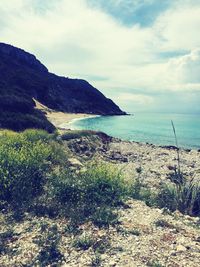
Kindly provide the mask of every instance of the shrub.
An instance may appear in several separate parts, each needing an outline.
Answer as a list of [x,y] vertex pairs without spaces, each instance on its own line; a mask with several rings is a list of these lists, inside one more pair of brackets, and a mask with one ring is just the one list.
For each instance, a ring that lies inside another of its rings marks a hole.
[[110,165],[96,165],[92,164],[86,171],[78,174],[72,173],[67,170],[58,173],[54,173],[51,177],[53,194],[58,201],[59,202],[77,209],[87,215],[91,214],[96,211],[97,208],[103,206],[114,206],[118,204],[125,198],[127,190],[125,183],[121,174],[117,169],[115,169]]
[[118,223],[118,214],[115,212],[110,208],[106,207],[104,207],[97,209],[97,210],[91,217],[93,223],[99,227],[109,227],[111,225],[116,225],[114,224]]
[[68,130],[70,131],[66,131],[63,135],[62,133],[61,139],[64,140],[68,141],[67,140],[75,139],[83,137],[88,137],[89,135],[89,137],[93,135],[94,133],[95,132],[84,130]]
[[43,184],[44,184],[46,175],[49,170],[54,159],[53,149],[51,143],[47,140],[50,138],[46,132],[42,131],[36,131],[30,130],[23,133],[19,134],[9,131],[3,131],[0,136],[0,185],[1,183],[0,192],[0,199],[5,200],[15,205],[19,205],[23,202],[32,200],[36,196],[42,191]]
[[[86,171],[77,174],[73,173],[68,170],[53,173],[51,178],[51,182],[52,194],[54,198],[62,207],[65,206],[67,211],[67,215],[71,216],[71,220],[76,224],[79,220],[80,221],[84,220],[95,214],[96,217],[93,217],[93,220],[97,221],[98,220],[103,222],[104,220],[106,225],[107,224],[114,219],[113,214],[107,212],[107,207],[113,207],[121,203],[127,194],[127,188],[120,172],[111,165],[110,164],[102,165],[97,164],[97,165],[92,164],[92,166],[88,167]],[[104,208],[105,210],[99,209]]]
[[83,233],[83,234],[79,236],[73,240],[72,245],[73,247],[83,249],[81,250],[86,250],[93,246],[95,243],[95,241],[93,237],[92,236],[85,233]]
[[128,189],[125,182],[122,174],[119,169],[110,164],[100,164],[94,163],[88,170],[80,175],[81,179],[83,183],[83,188],[85,192],[85,198],[86,202],[96,203],[97,206],[107,205],[110,206],[114,206],[120,204],[123,199],[127,196]]
[[176,130],[173,121],[171,121],[173,131],[175,140],[177,155],[177,165],[174,169],[174,173],[169,175],[169,179],[171,180],[171,184],[164,184],[159,195],[157,201],[160,207],[166,207],[172,211],[178,210],[183,213],[191,215],[200,215],[200,186],[198,182],[194,180],[194,176],[191,180],[186,178],[181,170],[180,158],[180,154],[176,132]]

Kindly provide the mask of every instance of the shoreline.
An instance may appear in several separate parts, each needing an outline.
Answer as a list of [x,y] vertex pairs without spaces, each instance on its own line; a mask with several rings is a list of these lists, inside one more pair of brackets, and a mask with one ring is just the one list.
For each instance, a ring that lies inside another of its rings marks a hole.
[[46,116],[49,121],[58,129],[67,130],[67,129],[71,129],[72,131],[72,127],[69,126],[72,125],[74,121],[86,119],[95,117],[101,115],[96,115],[81,113],[68,113],[52,111],[50,112],[45,112],[47,113]]
[[66,127],[74,122],[74,120],[86,119],[92,117],[100,116],[102,115],[98,115],[83,113],[69,113],[58,111],[53,110],[42,104],[36,100],[34,99],[36,105],[36,109],[37,109],[43,112],[48,120],[59,130],[66,130],[71,128]]
[[[48,119],[57,129],[62,131],[67,130],[77,130],[73,127],[73,123],[76,121],[92,118],[101,117],[101,115],[88,114],[84,113],[66,113],[62,112],[50,111],[45,111],[45,112]],[[121,141],[119,142],[136,143],[142,146],[149,146],[153,148],[156,147],[158,148],[162,148],[170,150],[179,150],[187,152],[191,151],[195,151],[200,152],[200,148],[196,148],[176,147],[175,145],[167,144],[169,145],[156,144],[145,142],[141,142],[133,140],[127,140],[123,139],[113,136],[111,136],[112,138]],[[85,130],[83,129],[78,129],[81,130]]]
[[[100,117],[102,115],[96,115],[84,114],[80,114],[84,116],[72,118],[67,122],[63,122],[65,123],[60,124],[59,128],[61,129],[65,129],[76,130],[73,127],[74,122],[87,119],[92,118]],[[80,115],[78,114],[70,114],[73,115]]]

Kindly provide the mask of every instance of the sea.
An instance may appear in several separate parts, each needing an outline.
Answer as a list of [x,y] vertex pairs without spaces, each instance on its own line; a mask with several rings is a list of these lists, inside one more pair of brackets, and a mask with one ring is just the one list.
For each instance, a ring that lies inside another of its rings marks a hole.
[[175,140],[173,129],[171,121],[173,121],[175,128],[179,147],[187,149],[200,149],[200,114],[177,114],[155,113],[136,113],[126,116],[100,116],[74,120],[71,124],[71,128],[79,130],[84,129],[102,131],[106,133],[111,136],[119,138],[123,140],[135,141],[144,143],[148,143],[157,145],[166,146],[176,145]]

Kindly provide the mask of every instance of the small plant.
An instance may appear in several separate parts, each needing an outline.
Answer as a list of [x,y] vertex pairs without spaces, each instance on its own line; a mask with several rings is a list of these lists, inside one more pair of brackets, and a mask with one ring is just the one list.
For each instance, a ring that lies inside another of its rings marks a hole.
[[97,240],[93,246],[93,248],[95,252],[95,253],[99,254],[103,254],[111,247],[110,240],[108,236],[103,236],[101,239]]
[[140,177],[137,177],[133,183],[129,190],[129,195],[134,199],[141,200],[145,202],[148,206],[152,206],[156,205],[156,196],[155,192],[153,192],[147,187],[146,187],[140,179]]
[[137,229],[126,229],[119,227],[117,230],[118,232],[125,236],[132,235],[139,236],[141,234],[139,230]]
[[96,254],[92,257],[91,262],[91,267],[97,267],[101,266],[101,257],[98,253],[94,253]]
[[160,263],[156,261],[151,261],[153,262],[149,262],[148,261],[147,266],[152,267],[164,267],[164,266],[160,264]]
[[84,250],[86,250],[93,246],[95,243],[95,241],[92,236],[85,233],[83,233],[83,234],[79,236],[73,240],[72,245],[73,247],[78,248]]
[[166,220],[162,219],[158,220],[155,222],[155,224],[158,228],[159,227],[166,228],[164,227],[169,228],[173,228],[172,224],[168,223]]
[[47,266],[51,264],[54,264],[60,260],[62,260],[63,256],[58,247],[59,244],[61,239],[61,235],[59,233],[56,225],[50,226],[52,227],[47,227],[47,226],[46,222],[45,224],[41,225],[41,230],[43,230],[43,233],[38,237],[40,238],[35,241],[41,248],[40,252],[36,260],[40,262],[40,266]]
[[198,183],[192,179],[193,180],[187,180],[182,183],[178,185],[174,183],[168,184],[163,185],[163,186],[159,195],[158,196],[158,203],[160,207],[166,207],[170,210],[173,211],[178,210],[183,213],[190,215],[196,215],[200,214],[200,187]]
[[0,255],[8,252],[9,250],[9,248],[7,244],[8,240],[12,238],[14,234],[13,230],[9,228],[8,227],[7,231],[0,233]]
[[97,209],[97,210],[91,217],[92,222],[99,227],[109,227],[110,225],[114,225],[118,223],[118,214],[115,212],[110,208],[106,207],[104,207]]
[[141,181],[140,182],[140,177],[137,177],[134,182],[131,189],[131,196],[135,199],[136,199],[140,200],[141,198],[141,193],[143,185]]
[[66,232],[64,233],[76,235],[80,233],[80,231],[76,223],[75,225],[73,222],[71,222],[65,227],[64,231]]

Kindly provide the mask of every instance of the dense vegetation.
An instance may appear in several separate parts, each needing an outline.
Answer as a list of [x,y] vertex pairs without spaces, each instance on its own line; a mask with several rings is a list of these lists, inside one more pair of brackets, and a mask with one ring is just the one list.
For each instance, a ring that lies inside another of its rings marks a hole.
[[[44,131],[31,130],[27,130],[22,133],[15,133],[11,131],[2,131],[0,134],[0,185],[0,200],[7,202],[13,209],[18,209],[30,210],[43,215],[47,213],[50,215],[54,214],[56,216],[60,214],[70,216],[72,220],[78,222],[92,217],[96,223],[100,225],[109,224],[108,219],[115,218],[110,213],[109,208],[120,204],[127,194],[127,189],[122,176],[118,171],[111,166],[95,164],[86,167],[85,171],[77,173],[70,170],[67,161],[68,155],[61,144],[62,141],[57,141],[57,134],[48,134]],[[108,217],[105,221],[102,216]]]
[[121,203],[127,197],[131,197],[137,199],[145,200],[148,205],[154,205],[167,208],[173,211],[177,209],[184,213],[192,215],[198,215],[200,208],[200,189],[198,184],[194,180],[180,179],[176,171],[171,182],[165,183],[157,193],[151,191],[142,184],[141,173],[141,167],[138,171],[138,176],[127,183],[119,169],[110,164],[91,162],[78,172],[71,170],[67,160],[69,156],[69,153],[64,145],[62,140],[68,140],[82,136],[92,136],[92,132],[84,131],[81,133],[76,131],[63,134],[61,137],[56,134],[50,134],[41,130],[27,130],[21,133],[14,132],[5,130],[0,132],[0,200],[8,203],[15,208],[25,208],[35,210],[37,214],[49,212],[55,215],[61,214],[70,216],[74,220],[80,221],[86,218],[92,218],[102,224],[100,217],[105,216],[109,217],[108,211],[111,207],[115,207]]
[[54,132],[55,128],[46,118],[44,114],[40,111],[35,109],[35,105],[34,101],[30,98],[27,98],[23,96],[9,95],[5,94],[5,95],[1,94],[3,95],[0,95],[0,128],[4,128],[11,129],[18,131],[24,130],[28,128],[34,128],[43,129],[49,132]]

